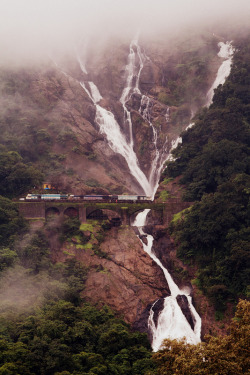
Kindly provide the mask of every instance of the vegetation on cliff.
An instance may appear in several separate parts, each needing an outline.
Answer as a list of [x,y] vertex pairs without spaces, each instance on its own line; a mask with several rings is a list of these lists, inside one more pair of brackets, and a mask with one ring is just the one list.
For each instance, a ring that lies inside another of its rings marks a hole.
[[199,113],[196,117],[195,125],[182,134],[183,142],[173,153],[175,160],[168,163],[167,168],[164,173],[166,177],[175,177],[181,175],[180,183],[185,185],[184,199],[191,201],[197,200],[190,210],[186,212],[183,219],[172,223],[171,231],[178,245],[178,254],[185,261],[198,264],[197,282],[200,287],[213,301],[217,310],[224,311],[228,301],[236,301],[238,297],[246,297],[249,293],[249,246],[250,240],[249,203],[250,181],[249,173],[250,157],[250,135],[249,96],[250,72],[248,63],[250,56],[250,37],[236,42],[236,50],[230,75],[225,84],[217,89],[214,96],[213,104]]

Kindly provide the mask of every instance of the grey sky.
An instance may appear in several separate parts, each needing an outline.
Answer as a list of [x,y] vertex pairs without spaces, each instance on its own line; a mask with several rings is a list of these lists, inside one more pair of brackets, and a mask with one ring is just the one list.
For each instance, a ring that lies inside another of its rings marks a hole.
[[192,24],[203,24],[209,21],[233,20],[242,19],[243,24],[249,21],[250,11],[250,0],[244,0],[125,0],[0,0],[0,46],[1,56],[7,58],[16,58],[31,57],[44,51],[48,48],[69,46],[80,36],[96,34],[101,38],[105,35],[133,34],[138,27],[145,29],[149,32],[166,32],[170,29],[178,30]]

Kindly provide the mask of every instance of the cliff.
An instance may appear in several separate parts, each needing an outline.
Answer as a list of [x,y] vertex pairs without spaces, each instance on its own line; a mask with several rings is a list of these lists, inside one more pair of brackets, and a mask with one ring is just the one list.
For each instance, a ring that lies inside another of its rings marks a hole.
[[84,300],[89,301],[99,306],[106,304],[108,305],[128,322],[132,324],[140,318],[144,310],[157,299],[169,294],[169,290],[164,276],[161,270],[144,251],[141,244],[134,231],[131,227],[120,227],[109,230],[100,246],[99,256],[91,249],[77,249],[77,246],[68,246],[64,245],[63,249],[58,248],[53,254],[53,261],[62,261],[69,257],[73,256],[85,266],[88,268],[88,272],[85,289],[82,294]]

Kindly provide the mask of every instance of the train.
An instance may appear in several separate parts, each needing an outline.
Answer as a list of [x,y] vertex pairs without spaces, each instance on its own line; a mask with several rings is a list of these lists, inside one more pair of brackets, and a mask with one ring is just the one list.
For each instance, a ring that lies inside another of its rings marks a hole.
[[147,203],[152,202],[152,198],[144,195],[84,195],[62,194],[27,194],[26,198],[19,198],[22,200],[31,202],[36,201],[67,201],[82,202],[86,201],[89,202],[91,201],[96,202],[106,203],[104,202],[111,203]]

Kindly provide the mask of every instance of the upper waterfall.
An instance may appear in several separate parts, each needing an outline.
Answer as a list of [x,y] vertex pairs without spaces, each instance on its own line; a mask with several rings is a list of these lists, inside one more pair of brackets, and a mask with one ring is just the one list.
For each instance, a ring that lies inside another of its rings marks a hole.
[[220,51],[218,52],[218,56],[224,59],[224,60],[220,66],[215,80],[212,85],[207,94],[207,101],[206,106],[208,106],[212,103],[213,99],[214,91],[220,84],[224,84],[225,81],[229,74],[230,74],[233,55],[234,53],[234,49],[230,41],[225,43],[221,42],[217,44],[220,48]]
[[[171,159],[170,152],[174,148],[182,141],[180,136],[170,144],[167,137],[162,134],[161,130],[161,126],[155,124],[155,120],[152,117],[152,112],[156,101],[152,95],[141,92],[140,85],[141,74],[146,64],[150,65],[151,63],[143,48],[139,44],[138,34],[130,42],[125,71],[124,84],[119,101],[122,105],[124,117],[122,127],[118,122],[114,113],[102,106],[102,95],[93,80],[87,80],[88,76],[85,64],[77,54],[77,59],[84,77],[81,85],[90,97],[96,108],[96,113],[95,120],[99,127],[101,133],[106,135],[106,138],[111,149],[115,152],[123,156],[127,163],[131,174],[136,180],[145,194],[154,198],[159,182],[160,176],[166,160]],[[135,147],[135,133],[134,125],[132,120],[131,99],[135,100],[140,103],[137,112],[142,118],[151,127],[151,139],[148,140],[148,145],[150,149],[148,161],[150,161],[150,165],[147,170],[141,166]],[[224,43],[219,43],[220,50],[218,55],[224,59],[219,69],[215,80],[207,95],[208,101],[207,103],[211,103],[214,91],[217,86],[224,82],[230,71],[232,57],[234,50],[230,42]],[[164,117],[166,125],[169,121],[169,107],[166,106]],[[191,127],[193,122],[186,127]]]

